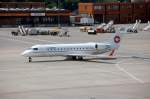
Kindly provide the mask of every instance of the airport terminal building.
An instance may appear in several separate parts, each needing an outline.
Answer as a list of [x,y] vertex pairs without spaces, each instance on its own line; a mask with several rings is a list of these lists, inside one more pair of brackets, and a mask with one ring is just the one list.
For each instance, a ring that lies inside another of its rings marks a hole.
[[65,9],[59,9],[55,8],[51,9],[47,8],[45,3],[43,2],[0,2],[0,27],[7,26],[16,26],[20,25],[31,26],[47,26],[52,25],[54,26],[58,24],[58,23],[62,24],[66,24],[66,25],[70,23],[69,19],[70,13],[70,11]]
[[86,14],[89,15],[89,14],[94,16],[95,22],[101,23],[102,22],[107,22],[111,20],[114,20],[115,23],[131,23],[135,22],[136,19],[139,19],[143,21],[141,22],[148,22],[146,21],[150,20],[150,2],[148,3],[149,2],[145,3],[147,2],[130,3],[129,2],[123,3],[114,2],[112,3],[79,3],[79,12],[80,14],[85,16]]
[[[71,14],[71,11],[64,9],[53,8],[51,9],[47,8],[47,6],[45,2],[0,2],[0,27],[16,26],[21,25],[27,26],[31,26],[35,27],[36,26],[57,26],[58,24],[69,25],[70,25],[71,21],[70,23],[71,17],[70,19]],[[84,16],[91,14],[94,18],[95,23],[98,23],[107,22],[111,20],[114,20],[115,23],[131,23],[135,22],[136,19],[139,19],[143,21],[141,22],[148,22],[146,21],[150,20],[150,2],[130,3],[131,2],[122,3],[116,2],[110,3],[106,2],[108,3],[79,3],[78,8],[79,15]],[[79,20],[77,16],[77,19],[80,23],[80,18],[79,16]]]

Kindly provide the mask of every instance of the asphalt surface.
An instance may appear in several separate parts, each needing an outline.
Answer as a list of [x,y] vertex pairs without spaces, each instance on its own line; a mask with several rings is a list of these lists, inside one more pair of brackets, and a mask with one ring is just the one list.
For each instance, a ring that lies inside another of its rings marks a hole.
[[[20,55],[24,50],[30,47],[35,44],[61,43],[99,42],[108,41],[113,37],[113,33],[100,34],[96,35],[89,35],[84,32],[80,32],[78,27],[66,27],[70,32],[71,37],[64,37],[42,36],[11,36],[11,31],[17,28],[0,28],[0,99],[150,99],[150,31],[140,31],[136,34],[125,34],[121,43],[121,46],[116,54],[116,59],[97,59],[93,57],[85,57],[85,61],[76,61],[66,60],[65,57],[57,57],[37,58],[33,58],[33,63],[28,63],[28,59]],[[115,27],[125,26],[123,25],[119,25]],[[142,27],[145,25],[141,25],[141,29]]]

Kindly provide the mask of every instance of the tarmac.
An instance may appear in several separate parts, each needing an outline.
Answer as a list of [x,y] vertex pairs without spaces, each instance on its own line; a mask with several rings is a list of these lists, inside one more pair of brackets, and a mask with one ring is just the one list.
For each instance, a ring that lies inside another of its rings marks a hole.
[[[66,60],[65,57],[57,57],[37,58],[33,58],[33,62],[29,63],[27,58],[20,55],[24,50],[30,47],[35,44],[66,43],[94,42],[98,42],[109,41],[113,37],[114,33],[104,33],[96,35],[89,35],[85,32],[80,32],[78,27],[63,27],[69,29],[71,37],[57,37],[48,35],[46,36],[43,35],[39,36],[12,36],[11,31],[17,28],[0,28],[0,99],[150,99],[150,31],[143,31],[139,30],[139,33],[125,34],[121,43],[121,45],[116,55],[116,59],[99,59],[92,57],[85,57],[85,60],[81,61],[76,61]],[[128,25],[118,25],[115,27],[126,26]],[[141,27],[145,25],[142,23]]]

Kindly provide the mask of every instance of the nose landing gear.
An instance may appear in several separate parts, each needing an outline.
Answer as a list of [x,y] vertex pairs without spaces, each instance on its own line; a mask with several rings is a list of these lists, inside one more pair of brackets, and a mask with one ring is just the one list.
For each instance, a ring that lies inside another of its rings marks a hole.
[[32,63],[32,58],[31,57],[28,58],[30,63],[31,61]]

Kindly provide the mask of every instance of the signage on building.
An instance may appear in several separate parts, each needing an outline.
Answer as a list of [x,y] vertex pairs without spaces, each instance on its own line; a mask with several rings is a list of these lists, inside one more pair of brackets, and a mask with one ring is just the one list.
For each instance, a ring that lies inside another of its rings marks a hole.
[[45,13],[31,13],[31,16],[45,16]]

